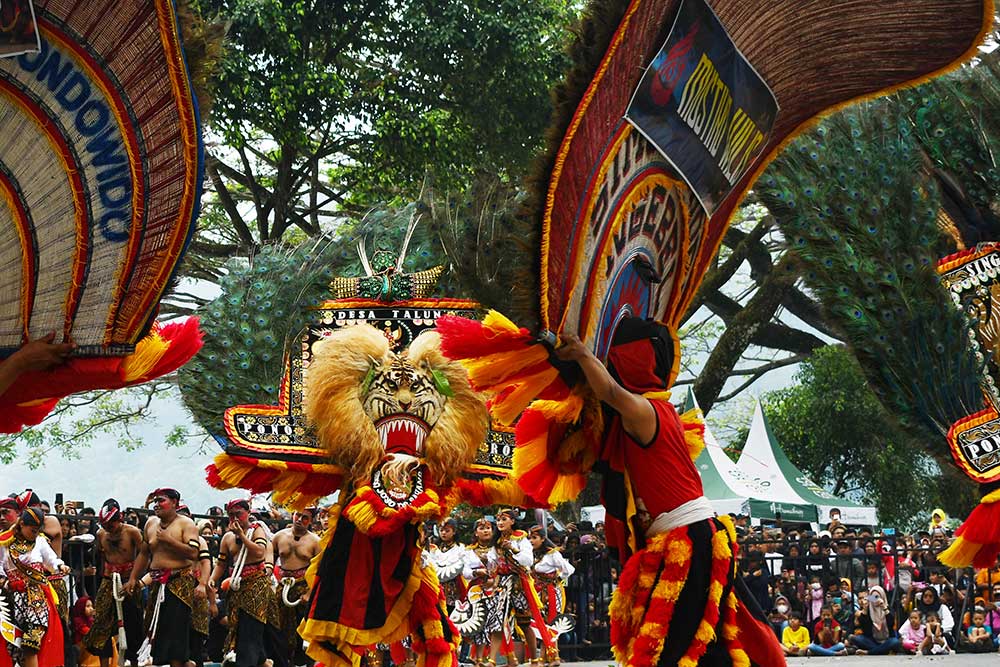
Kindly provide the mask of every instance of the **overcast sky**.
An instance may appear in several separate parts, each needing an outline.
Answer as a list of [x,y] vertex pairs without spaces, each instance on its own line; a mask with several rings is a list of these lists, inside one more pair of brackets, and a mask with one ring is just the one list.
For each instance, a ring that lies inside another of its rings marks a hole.
[[184,501],[198,514],[210,506],[222,504],[225,500],[246,494],[238,490],[222,492],[214,490],[206,484],[204,469],[218,449],[202,453],[193,445],[187,448],[168,448],[162,444],[165,435],[177,424],[192,425],[192,420],[177,400],[158,400],[154,405],[157,423],[136,430],[141,433],[147,446],[129,452],[118,447],[114,438],[98,442],[83,451],[80,459],[71,460],[58,456],[52,456],[43,468],[32,470],[22,464],[5,465],[1,476],[4,494],[32,487],[41,497],[52,502],[57,492],[63,493],[66,500],[80,500],[96,508],[107,498],[114,497],[124,506],[141,506],[148,492],[157,487],[170,486],[179,490]]

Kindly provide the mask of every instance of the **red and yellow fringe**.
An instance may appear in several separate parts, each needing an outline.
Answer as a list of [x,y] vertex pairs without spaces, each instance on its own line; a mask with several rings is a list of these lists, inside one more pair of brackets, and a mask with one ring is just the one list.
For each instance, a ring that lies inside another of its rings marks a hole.
[[528,508],[545,508],[549,505],[542,500],[538,500],[525,494],[512,477],[499,479],[487,477],[480,479],[459,478],[452,489],[448,504],[452,507],[462,502],[466,502],[474,506],[483,507],[494,505],[501,505]]
[[626,667],[651,667],[656,664],[663,647],[677,600],[688,578],[692,553],[692,544],[685,526],[655,537],[647,542],[646,548],[635,554],[625,565],[609,608],[612,650],[618,662]]
[[1000,488],[984,496],[966,520],[955,532],[955,539],[949,547],[938,555],[938,560],[948,567],[963,568],[972,565],[978,568],[988,568],[993,566],[1000,552]]
[[688,448],[688,452],[692,461],[698,458],[705,447],[704,432],[705,434],[705,426],[700,409],[695,408],[680,415],[680,419],[683,429],[685,442]]
[[449,505],[441,500],[441,496],[448,497],[450,488],[439,495],[437,490],[428,487],[410,503],[398,508],[393,508],[386,505],[370,485],[364,485],[357,488],[355,496],[344,510],[344,516],[354,523],[362,532],[372,537],[382,537],[399,530],[406,524],[439,519],[449,512]]
[[100,389],[116,389],[146,382],[175,371],[194,356],[202,348],[202,335],[197,317],[190,317],[185,320],[164,325],[154,325],[150,333],[136,344],[134,352],[126,357],[77,357],[50,371],[24,373],[4,394],[0,403],[0,432],[16,433],[26,426],[39,424],[63,397],[79,392]]
[[572,399],[565,401],[537,400],[525,411],[516,427],[516,445],[513,464],[513,476],[527,495],[553,505],[576,498],[586,485],[588,474],[598,457],[604,425],[603,413],[599,404],[587,389],[571,393]]
[[472,386],[477,391],[493,395],[489,410],[494,418],[502,424],[511,425],[534,399],[538,397],[563,401],[569,398],[570,392],[557,371],[549,362],[549,349],[544,345],[538,344],[535,338],[527,329],[518,327],[506,317],[495,311],[489,311],[481,322],[455,316],[443,316],[436,321],[436,329],[441,337],[441,351],[449,358],[460,361],[466,369]]
[[303,509],[312,505],[319,499],[331,494],[340,488],[346,471],[338,466],[327,464],[314,464],[254,458],[220,453],[206,469],[206,477],[210,486],[217,489],[244,488],[255,494],[274,493],[274,501],[293,509]]
[[[688,579],[693,550],[687,527],[681,527],[650,539],[645,548],[637,553],[626,563],[610,606],[612,650],[618,662],[626,667],[653,667],[659,661],[674,613],[677,600]],[[725,644],[735,667],[749,667],[750,660],[739,639],[737,612],[739,601],[731,590],[723,600],[723,593],[735,574],[735,530],[729,517],[721,517],[724,529],[716,531],[711,539],[712,553],[708,599],[693,640],[678,663],[679,667],[695,667],[711,642],[717,639]],[[715,633],[721,619],[722,623],[722,637],[718,639]]]

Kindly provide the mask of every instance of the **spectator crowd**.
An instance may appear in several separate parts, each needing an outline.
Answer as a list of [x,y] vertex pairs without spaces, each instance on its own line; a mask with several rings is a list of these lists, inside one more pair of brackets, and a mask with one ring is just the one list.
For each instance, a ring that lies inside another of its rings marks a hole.
[[853,527],[834,521],[816,534],[806,525],[751,527],[743,516],[737,518],[741,547],[741,578],[760,606],[789,656],[856,654],[860,655],[976,653],[997,651],[1000,634],[1000,562],[982,570],[948,568],[940,563],[937,555],[948,546],[952,537],[938,509],[927,530],[901,535],[889,529],[877,532],[865,527]]

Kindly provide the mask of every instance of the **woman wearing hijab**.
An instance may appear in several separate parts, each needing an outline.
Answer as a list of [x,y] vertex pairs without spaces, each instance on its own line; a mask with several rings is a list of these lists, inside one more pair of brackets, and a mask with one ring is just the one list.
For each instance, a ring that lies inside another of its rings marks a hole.
[[888,610],[888,602],[884,589],[879,586],[874,586],[869,589],[865,609],[860,613],[858,627],[863,634],[851,636],[850,640],[857,649],[857,654],[885,655],[893,651],[900,651],[901,644],[896,633],[893,615]]
[[936,589],[930,586],[923,589],[916,601],[916,609],[920,611],[925,618],[928,613],[935,613],[940,620],[941,628],[946,640],[951,648],[954,648],[954,638],[953,631],[955,623],[953,615],[949,607],[941,601],[940,597]]

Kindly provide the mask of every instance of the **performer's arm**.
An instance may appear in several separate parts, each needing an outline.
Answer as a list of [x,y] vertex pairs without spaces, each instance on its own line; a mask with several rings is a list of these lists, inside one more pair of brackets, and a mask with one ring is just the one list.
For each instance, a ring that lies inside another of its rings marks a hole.
[[135,587],[139,579],[145,574],[150,562],[150,558],[149,545],[146,539],[146,532],[144,528],[141,533],[138,552],[135,558],[128,582],[123,586],[123,590],[126,594],[130,594]]
[[607,369],[586,345],[576,335],[563,335],[561,339],[562,344],[555,352],[560,359],[575,361],[580,365],[589,385],[597,398],[608,405],[620,415],[624,430],[641,444],[645,445],[651,442],[656,435],[657,421],[655,410],[648,400],[623,388],[611,375]]
[[232,533],[226,533],[221,542],[217,559],[211,575],[210,582],[211,586],[217,588],[220,583],[225,576],[231,551],[235,539]]
[[71,343],[54,344],[55,333],[54,332],[25,344],[0,364],[0,394],[4,393],[17,379],[23,373],[33,371],[43,371],[48,370],[65,362],[69,355],[76,346]]
[[51,572],[56,573],[65,573],[70,570],[64,563],[62,559],[57,556],[47,540],[41,536],[36,541],[36,546],[39,548],[44,566]]
[[565,581],[575,572],[575,567],[558,551],[554,551],[550,554],[554,559],[562,580]]
[[203,538],[199,536],[198,571],[198,582],[197,593],[201,596],[208,597],[210,588],[208,585],[212,570],[212,562],[207,543]]
[[264,560],[267,552],[268,542],[260,526],[254,526],[248,536],[237,522],[237,530],[247,550],[247,562],[254,563]]
[[532,549],[530,542],[527,538],[523,538],[516,540],[516,551],[515,558],[521,566],[530,571],[534,563],[534,559]]
[[486,570],[483,564],[471,549],[466,549],[463,555],[463,569],[462,576],[468,581],[473,581],[476,577],[476,570]]

